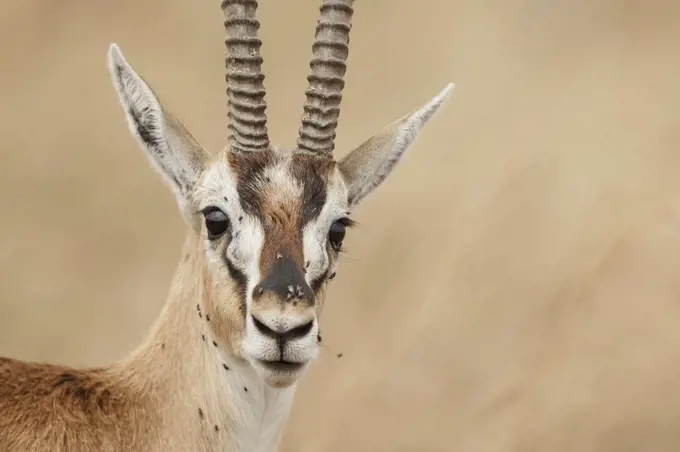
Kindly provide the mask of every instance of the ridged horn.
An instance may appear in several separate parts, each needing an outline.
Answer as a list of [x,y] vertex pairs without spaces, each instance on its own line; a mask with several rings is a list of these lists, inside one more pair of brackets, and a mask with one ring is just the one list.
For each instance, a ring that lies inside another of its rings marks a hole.
[[303,108],[302,122],[297,143],[298,149],[324,155],[331,155],[334,148],[335,131],[338,123],[346,65],[349,49],[349,38],[354,0],[322,0],[312,51],[313,55],[310,64],[311,73],[307,78],[309,83],[306,92],[306,98]]
[[256,17],[258,2],[254,0],[222,0],[221,5],[225,19],[224,23],[226,35],[225,42],[227,50],[226,61],[226,74],[229,126],[229,140],[232,151],[256,151],[269,147],[269,140],[266,123],[266,108],[264,78],[261,68],[263,60],[260,54],[261,40],[256,36],[260,25]]

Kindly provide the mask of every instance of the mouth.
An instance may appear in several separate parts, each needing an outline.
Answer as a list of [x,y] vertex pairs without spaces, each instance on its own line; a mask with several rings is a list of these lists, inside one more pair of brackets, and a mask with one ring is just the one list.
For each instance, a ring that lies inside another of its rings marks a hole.
[[258,359],[257,361],[260,366],[269,371],[273,373],[294,373],[302,369],[305,365],[305,363],[285,361],[285,360],[274,361],[262,360]]

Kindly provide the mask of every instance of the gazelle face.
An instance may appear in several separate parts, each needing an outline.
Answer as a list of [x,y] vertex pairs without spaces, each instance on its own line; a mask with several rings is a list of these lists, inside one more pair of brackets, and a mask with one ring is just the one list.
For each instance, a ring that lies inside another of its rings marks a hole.
[[319,319],[326,282],[334,277],[346,228],[351,225],[348,212],[383,182],[453,89],[452,84],[421,108],[386,127],[336,162],[332,157],[353,11],[353,0],[324,1],[320,9],[303,117],[297,144],[294,150],[285,150],[271,144],[267,135],[263,81],[255,0],[230,0],[222,2],[227,34],[227,88],[230,144],[215,160],[163,106],[152,90],[127,62],[116,44],[109,49],[109,67],[132,134],[173,190],[186,221],[202,239],[210,282],[208,301],[220,316],[214,324],[226,325],[223,336],[232,352],[246,359],[269,386],[281,387],[292,385],[319,352]]
[[318,354],[319,342],[319,315],[323,302],[324,285],[334,276],[346,228],[351,224],[346,186],[333,159],[274,149],[256,153],[227,154],[206,169],[193,195],[193,202],[203,217],[201,230],[212,278],[232,280],[240,299],[237,311],[229,314],[243,322],[242,334],[234,338],[236,347],[266,381],[274,385],[285,385],[293,381]]

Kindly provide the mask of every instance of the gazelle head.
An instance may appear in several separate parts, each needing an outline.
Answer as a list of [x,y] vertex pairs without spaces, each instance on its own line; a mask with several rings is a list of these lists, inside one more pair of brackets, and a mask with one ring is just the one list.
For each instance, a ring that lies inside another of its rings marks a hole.
[[319,343],[319,317],[327,284],[335,275],[346,228],[352,225],[350,211],[386,178],[432,116],[441,107],[453,88],[452,83],[427,104],[383,129],[336,162],[332,154],[346,67],[353,0],[322,0],[299,136],[295,148],[286,149],[270,143],[266,123],[266,107],[255,0],[222,0],[222,8],[225,16],[228,113],[230,134],[226,149],[213,159],[178,121],[169,113],[147,83],[132,68],[114,43],[109,50],[109,67],[132,133],[173,190],[185,219],[200,238],[202,261],[209,279],[209,299],[218,318],[213,324],[222,326],[226,340],[233,353],[254,367],[258,374],[270,386],[284,387],[294,383],[311,361],[318,355]]

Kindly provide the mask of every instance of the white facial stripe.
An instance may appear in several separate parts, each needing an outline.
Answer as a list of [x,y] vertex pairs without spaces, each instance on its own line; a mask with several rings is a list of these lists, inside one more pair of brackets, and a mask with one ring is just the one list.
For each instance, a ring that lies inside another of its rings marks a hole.
[[302,189],[294,178],[290,176],[290,170],[291,158],[290,154],[284,154],[280,161],[276,165],[266,168],[263,175],[270,181],[273,192],[268,193],[274,203],[279,200],[298,199],[302,193]]
[[326,201],[318,217],[306,225],[303,230],[303,242],[305,262],[309,263],[306,273],[306,279],[308,284],[327,273],[336,272],[337,260],[331,264],[327,249],[328,232],[333,222],[348,214],[346,200],[347,193],[345,185],[339,174],[336,170],[331,177],[327,189]]
[[262,226],[259,221],[251,216],[247,216],[238,229],[236,236],[232,236],[232,240],[227,249],[227,257],[246,275],[248,283],[246,294],[246,304],[248,308],[251,306],[253,289],[260,280],[259,258],[264,241],[264,232]]
[[236,176],[222,155],[219,160],[205,171],[201,187],[195,192],[201,208],[211,205],[221,208],[229,216],[232,227],[232,238],[225,252],[221,247],[218,255],[209,245],[207,251],[211,262],[221,267],[225,266],[223,253],[236,268],[246,276],[248,282],[246,304],[250,307],[252,290],[260,280],[259,257],[264,241],[264,232],[259,219],[245,212],[240,203],[237,189]]

